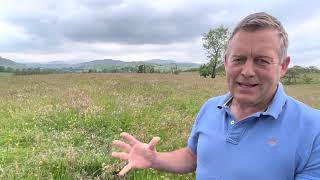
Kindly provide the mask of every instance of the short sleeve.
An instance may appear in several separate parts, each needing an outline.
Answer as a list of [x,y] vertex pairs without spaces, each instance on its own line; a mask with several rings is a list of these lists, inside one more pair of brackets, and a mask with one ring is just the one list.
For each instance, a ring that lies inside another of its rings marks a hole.
[[197,154],[197,147],[199,134],[199,130],[198,132],[200,122],[205,112],[206,107],[207,103],[205,103],[200,110],[198,114],[194,124],[190,135],[188,141],[188,149],[189,147],[196,156]]
[[312,150],[306,165],[305,166],[302,171],[297,173],[295,177],[295,180],[320,180],[320,138],[318,135],[314,142]]

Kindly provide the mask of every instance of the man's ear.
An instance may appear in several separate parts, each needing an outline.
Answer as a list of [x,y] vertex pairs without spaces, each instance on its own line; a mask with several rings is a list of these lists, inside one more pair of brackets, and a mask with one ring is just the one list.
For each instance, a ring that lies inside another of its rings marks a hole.
[[288,69],[290,62],[290,58],[288,55],[283,61],[281,64],[281,78],[284,77],[288,70]]
[[224,58],[224,64],[228,63],[227,62],[227,55],[225,53]]
[[225,72],[227,72],[227,55],[225,53],[224,58],[224,64]]

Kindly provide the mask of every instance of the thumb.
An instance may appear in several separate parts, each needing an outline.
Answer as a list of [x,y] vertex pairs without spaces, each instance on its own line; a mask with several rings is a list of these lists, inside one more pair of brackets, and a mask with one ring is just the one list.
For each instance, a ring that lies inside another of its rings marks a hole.
[[149,149],[154,151],[155,150],[155,146],[159,143],[160,139],[160,137],[153,137],[153,138],[149,143],[148,145]]

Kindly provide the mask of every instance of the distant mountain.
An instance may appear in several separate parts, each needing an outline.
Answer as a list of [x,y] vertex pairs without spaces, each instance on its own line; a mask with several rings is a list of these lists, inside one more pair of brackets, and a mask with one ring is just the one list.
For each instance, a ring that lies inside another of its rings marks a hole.
[[14,69],[19,69],[26,68],[26,65],[19,63],[17,63],[9,59],[4,58],[0,57],[0,66],[9,67],[10,67]]
[[59,64],[70,64],[70,63],[63,61],[52,61],[45,64],[52,64],[50,65]]
[[71,67],[76,68],[80,68],[87,69],[100,67],[113,66],[117,66],[125,64],[125,62],[119,60],[105,59],[103,60],[98,60],[88,61],[90,62],[79,63],[71,65]]
[[26,63],[25,65],[29,68],[38,68],[53,69],[59,69],[71,66],[69,64],[65,64],[61,63],[62,64],[57,63],[53,63],[49,62],[50,63]]
[[150,59],[152,60],[143,61],[146,62],[156,64],[161,64],[159,65],[168,64],[173,64],[178,62],[172,60],[168,60],[154,59]]
[[69,67],[76,69],[82,69],[86,70],[91,69],[101,70],[106,69],[117,69],[133,67],[133,68],[138,66],[142,64],[151,65],[155,67],[155,69],[169,70],[176,65],[178,66],[178,69],[183,70],[191,69],[192,68],[196,68],[200,66],[199,64],[191,63],[179,63],[175,61],[171,60],[164,60],[156,59],[144,61],[133,61],[129,62],[118,60],[109,59],[106,59],[102,60],[97,60],[81,63],[70,65]]
[[[20,64],[10,60],[4,59],[7,60],[2,62],[12,63],[10,67],[21,68],[31,68],[54,69],[58,70],[77,71],[86,71],[90,69],[95,69],[93,70],[101,71],[106,69],[110,70],[129,69],[131,73],[135,69],[142,64],[153,66],[155,70],[156,69],[163,71],[170,71],[173,67],[177,66],[178,70],[187,70],[193,68],[197,68],[201,65],[193,63],[180,63],[173,60],[169,60],[153,59],[145,61],[133,61],[129,62],[118,60],[109,59],[97,60],[73,64],[67,62],[61,61],[54,61],[46,63],[32,63]],[[0,65],[1,67],[1,62]]]

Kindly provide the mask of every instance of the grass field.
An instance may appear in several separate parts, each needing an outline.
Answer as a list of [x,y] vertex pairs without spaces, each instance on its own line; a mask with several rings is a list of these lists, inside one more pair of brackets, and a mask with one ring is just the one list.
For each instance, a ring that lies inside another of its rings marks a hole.
[[[115,175],[125,163],[110,157],[112,150],[111,141],[119,138],[120,132],[127,131],[144,141],[149,141],[154,136],[161,136],[161,141],[157,147],[158,151],[168,151],[185,146],[195,117],[202,104],[210,97],[224,94],[227,90],[224,77],[217,77],[216,79],[202,78],[197,73],[183,73],[178,75],[164,74],[71,74],[16,76],[0,74],[0,179],[194,179],[194,174],[178,175],[149,170],[132,171],[125,178],[120,178]],[[303,84],[286,86],[287,93],[316,108],[320,108],[320,83],[314,84]]]

